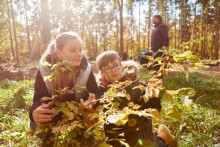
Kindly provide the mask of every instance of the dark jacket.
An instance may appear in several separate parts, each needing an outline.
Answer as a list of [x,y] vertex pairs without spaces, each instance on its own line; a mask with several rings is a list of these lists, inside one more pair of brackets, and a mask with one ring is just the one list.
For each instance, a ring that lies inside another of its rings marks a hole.
[[[46,97],[51,97],[51,95],[48,91],[44,80],[39,70],[38,69],[35,81],[34,90],[34,92],[33,103],[29,113],[29,115],[31,122],[31,127],[33,128],[34,121],[33,118],[32,114],[35,109],[41,105],[41,98]],[[86,89],[91,93],[98,94],[99,90],[94,76],[93,72],[91,71],[89,78],[86,85]],[[76,101],[75,96],[74,94],[70,94],[65,96],[64,101]],[[54,123],[61,119],[62,117],[61,115],[56,115],[52,121]],[[86,66],[84,65],[88,63],[87,62],[86,58],[83,58],[81,63],[80,68]],[[82,95],[82,97],[85,101],[88,97],[88,93],[87,92]],[[49,62],[51,62],[49,56],[48,61]]]
[[168,31],[168,27],[164,24],[162,23],[158,23],[160,24],[156,24],[151,37],[151,50],[155,52],[159,50],[160,48],[161,50],[163,46],[168,47],[169,43]]

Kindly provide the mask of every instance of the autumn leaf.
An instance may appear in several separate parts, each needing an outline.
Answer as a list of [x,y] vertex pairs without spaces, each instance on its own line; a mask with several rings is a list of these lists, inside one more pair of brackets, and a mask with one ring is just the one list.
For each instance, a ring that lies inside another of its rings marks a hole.
[[66,101],[68,102],[66,102],[68,108],[71,110],[73,110],[75,114],[77,114],[79,109],[78,105],[77,107],[75,103],[71,102]]
[[137,120],[135,119],[132,119],[128,120],[128,125],[131,126],[135,126],[137,124]]

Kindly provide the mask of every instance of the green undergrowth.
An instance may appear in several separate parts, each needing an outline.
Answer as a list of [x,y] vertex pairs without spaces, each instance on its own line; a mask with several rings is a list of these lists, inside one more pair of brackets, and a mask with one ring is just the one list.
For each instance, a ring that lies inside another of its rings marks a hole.
[[1,81],[0,82],[0,94],[1,92],[0,99],[0,142],[1,146],[26,146],[33,143],[28,136],[29,128],[29,121],[28,112],[30,107],[32,103],[33,91],[33,81],[28,80],[18,81],[3,80]]
[[[161,113],[162,113],[165,119],[165,124],[171,129],[176,138],[179,147],[198,146],[219,146],[220,140],[220,106],[219,108],[220,102],[220,80],[215,78],[205,78],[201,76],[194,75],[189,77],[188,82],[184,75],[178,74],[177,74],[163,78],[164,85],[167,89],[172,90],[176,90],[180,89],[184,87],[190,87],[194,89],[196,93],[191,99],[193,100],[191,105],[187,107],[181,108],[182,114],[180,118],[174,119],[168,116],[164,108]],[[162,100],[163,107],[167,107],[169,105],[167,101]]]

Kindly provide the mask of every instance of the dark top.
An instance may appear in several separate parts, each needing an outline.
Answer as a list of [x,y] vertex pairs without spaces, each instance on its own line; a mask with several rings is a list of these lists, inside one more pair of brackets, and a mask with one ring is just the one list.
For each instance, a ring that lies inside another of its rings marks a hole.
[[153,27],[155,27],[152,33],[151,40],[151,50],[154,51],[159,51],[157,50],[162,49],[163,46],[168,47],[169,43],[168,31],[168,27],[164,24],[162,23],[158,23],[160,24],[157,24]]
[[[51,97],[51,96],[48,91],[45,83],[41,74],[39,70],[38,70],[35,81],[34,90],[34,92],[33,103],[29,113],[30,121],[31,119],[32,123],[34,122],[33,119],[32,114],[35,109],[41,105],[41,101],[40,101],[42,97]],[[99,91],[94,75],[92,71],[90,72],[89,78],[86,85],[86,89],[91,93],[97,94],[98,96]],[[66,95],[65,100],[66,101],[76,101],[75,99],[75,95],[73,94],[69,95]],[[62,118],[62,117],[58,115],[57,117],[56,115],[52,121],[52,122],[56,122]],[[88,97],[88,93],[86,93],[82,95],[82,97],[85,101]],[[82,64],[87,64],[87,60],[85,58],[83,60],[85,61],[81,62],[81,65],[79,66],[83,66]]]

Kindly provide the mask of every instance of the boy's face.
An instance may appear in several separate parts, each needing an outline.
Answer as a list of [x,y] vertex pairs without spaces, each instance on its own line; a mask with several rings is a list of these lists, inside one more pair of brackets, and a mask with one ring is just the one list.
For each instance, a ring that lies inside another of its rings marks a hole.
[[109,63],[107,66],[101,68],[103,69],[101,71],[102,73],[109,82],[115,82],[120,80],[122,76],[122,67],[121,62],[117,59],[115,60],[114,61]]

